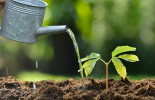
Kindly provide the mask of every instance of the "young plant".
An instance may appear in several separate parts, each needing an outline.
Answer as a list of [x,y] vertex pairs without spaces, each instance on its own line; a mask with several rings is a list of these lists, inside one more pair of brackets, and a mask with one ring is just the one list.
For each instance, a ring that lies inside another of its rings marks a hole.
[[90,75],[93,70],[96,63],[96,62],[100,60],[101,61],[105,64],[106,68],[106,89],[108,92],[108,69],[110,62],[114,62],[113,63],[118,74],[124,79],[125,79],[127,75],[126,68],[123,64],[120,59],[122,59],[129,62],[134,62],[139,61],[139,59],[136,55],[132,54],[121,54],[123,53],[131,51],[136,51],[136,48],[135,47],[127,46],[119,46],[112,52],[112,56],[111,59],[107,62],[106,62],[102,59],[100,54],[96,53],[91,53],[89,56],[85,56],[87,57],[81,59],[81,62],[85,62],[80,70],[77,71],[79,72],[84,70],[86,77],[88,77],[89,73]]

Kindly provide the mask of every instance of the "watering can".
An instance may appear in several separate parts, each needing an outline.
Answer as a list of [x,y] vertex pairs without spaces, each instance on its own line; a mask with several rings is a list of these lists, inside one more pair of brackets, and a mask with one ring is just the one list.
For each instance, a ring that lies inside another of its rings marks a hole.
[[0,35],[6,38],[17,41],[21,42],[32,43],[36,42],[38,36],[51,34],[62,33],[66,32],[67,28],[67,26],[66,25],[56,26],[50,26],[42,27],[43,17],[44,19],[45,10],[48,4],[41,0],[7,0],[5,4],[4,12],[2,20],[2,24],[0,32]]

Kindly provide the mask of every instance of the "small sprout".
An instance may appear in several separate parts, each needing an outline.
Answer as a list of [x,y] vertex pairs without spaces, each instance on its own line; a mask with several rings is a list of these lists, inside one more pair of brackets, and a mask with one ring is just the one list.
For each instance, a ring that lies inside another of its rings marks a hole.
[[110,62],[114,62],[113,63],[118,74],[124,79],[125,79],[127,75],[126,68],[123,64],[120,59],[122,59],[129,62],[135,62],[139,61],[139,59],[136,55],[132,54],[121,54],[123,53],[131,51],[136,51],[136,48],[135,47],[127,46],[118,46],[112,53],[112,55],[111,59],[107,62],[106,62],[102,59],[100,54],[96,53],[92,53],[88,56],[85,56],[87,57],[81,59],[81,62],[85,62],[80,70],[77,71],[80,72],[84,69],[84,71],[87,78],[89,74],[90,75],[93,70],[95,65],[97,61],[101,60],[106,66],[106,89],[108,92],[108,69]]

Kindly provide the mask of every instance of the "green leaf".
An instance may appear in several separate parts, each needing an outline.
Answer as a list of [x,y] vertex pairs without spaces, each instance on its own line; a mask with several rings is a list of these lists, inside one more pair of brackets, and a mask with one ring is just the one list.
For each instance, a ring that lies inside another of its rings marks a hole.
[[81,59],[81,63],[82,62],[92,59],[97,59],[101,58],[100,54],[96,53],[92,53],[88,56],[86,56],[86,57]]
[[122,53],[130,51],[136,51],[136,48],[135,47],[127,46],[118,46],[112,53],[112,57],[114,57],[119,54]]
[[120,55],[117,57],[125,60],[129,62],[134,62],[139,61],[139,59],[136,55],[132,54],[122,54],[124,55]]
[[78,72],[79,72],[84,69],[86,77],[88,77],[89,73],[90,75],[92,71],[93,70],[96,63],[99,59],[92,59],[94,60],[89,60],[84,63],[82,67]]
[[124,80],[127,74],[125,66],[123,64],[118,58],[114,57],[113,56],[112,61],[118,74],[122,77],[123,77]]

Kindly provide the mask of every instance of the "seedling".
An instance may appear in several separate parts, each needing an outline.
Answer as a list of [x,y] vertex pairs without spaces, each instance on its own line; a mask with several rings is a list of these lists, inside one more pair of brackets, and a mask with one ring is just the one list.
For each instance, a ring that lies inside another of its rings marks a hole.
[[77,71],[80,72],[84,70],[86,77],[88,77],[91,73],[93,70],[96,63],[96,62],[100,60],[101,61],[105,64],[106,68],[106,89],[108,92],[108,69],[110,62],[114,62],[113,63],[118,74],[124,79],[125,79],[127,75],[126,68],[123,64],[120,59],[122,59],[129,62],[134,62],[139,61],[139,59],[136,55],[132,54],[121,54],[123,53],[131,51],[136,51],[136,48],[135,47],[127,46],[119,46],[112,52],[112,56],[111,59],[107,62],[106,62],[102,59],[100,54],[96,53],[92,53],[88,56],[85,56],[87,57],[81,59],[81,62],[85,62],[80,70]]

